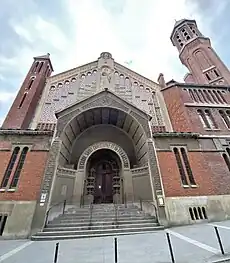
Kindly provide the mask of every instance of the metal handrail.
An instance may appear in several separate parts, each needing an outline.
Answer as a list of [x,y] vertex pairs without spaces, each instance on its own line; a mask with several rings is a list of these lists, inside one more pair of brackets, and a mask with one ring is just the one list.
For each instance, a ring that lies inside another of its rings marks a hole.
[[89,215],[90,213],[89,218],[89,229],[90,229],[92,225],[93,211],[93,202],[91,202],[89,208]]
[[[147,203],[154,207],[156,219],[158,224],[158,215],[156,205],[152,202],[148,200],[145,200],[143,201]],[[143,202],[142,198],[140,197],[139,196],[140,206],[141,211],[143,211]]]
[[114,206],[114,212],[115,216],[114,220],[116,228],[118,227],[118,207],[116,201],[113,202]]
[[81,195],[80,200],[80,208],[83,207],[84,207],[84,197],[85,196]]
[[44,226],[43,228],[47,226],[49,214],[52,209],[57,206],[61,205],[63,203],[62,213],[64,216],[66,206],[67,200],[69,200],[73,197],[71,196],[70,198],[66,199],[63,200],[50,206],[48,210],[47,209],[46,214]]

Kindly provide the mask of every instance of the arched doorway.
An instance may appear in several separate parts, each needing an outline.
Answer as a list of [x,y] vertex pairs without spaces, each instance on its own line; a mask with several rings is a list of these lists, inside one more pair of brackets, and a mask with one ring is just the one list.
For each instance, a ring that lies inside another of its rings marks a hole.
[[88,160],[86,170],[87,176],[86,174],[85,189],[85,195],[89,197],[94,203],[112,203],[115,197],[120,196],[122,184],[121,171],[121,163],[116,153],[108,149],[100,149],[92,154]]

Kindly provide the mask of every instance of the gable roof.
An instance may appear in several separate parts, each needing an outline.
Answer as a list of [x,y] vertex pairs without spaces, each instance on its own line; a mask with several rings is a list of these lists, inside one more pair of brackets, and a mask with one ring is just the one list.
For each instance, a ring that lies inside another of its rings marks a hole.
[[[125,106],[130,107],[136,110],[139,114],[143,116],[147,119],[149,120],[152,118],[149,114],[142,110],[136,107],[135,105],[128,102],[107,89],[105,89],[100,92],[93,95],[83,100],[79,101],[77,101],[74,103],[61,110],[55,112],[55,116],[58,118],[65,115],[69,112],[73,110],[78,109],[91,102],[94,102],[98,100],[99,99],[106,98],[110,98],[112,101],[117,102]],[[110,105],[107,105],[102,103],[100,107],[110,107]],[[95,108],[97,107],[99,106],[95,106]],[[84,110],[83,108],[82,113]]]

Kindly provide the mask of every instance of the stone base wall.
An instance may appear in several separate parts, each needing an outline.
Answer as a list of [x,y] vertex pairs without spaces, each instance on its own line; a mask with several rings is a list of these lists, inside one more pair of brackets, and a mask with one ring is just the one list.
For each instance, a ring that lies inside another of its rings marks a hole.
[[[209,222],[216,221],[221,221],[225,220],[230,219],[230,195],[215,195],[211,196],[207,196],[185,197],[165,197],[165,204],[168,223],[169,226],[179,225],[192,224],[205,221]],[[197,212],[199,219],[192,220],[189,209],[192,210],[195,218],[194,207]],[[202,212],[202,207],[205,211],[208,219],[205,219],[203,213],[202,213],[203,219],[200,219],[199,212],[200,208]]]
[[36,205],[36,201],[0,201],[0,214],[5,215],[7,215],[7,218],[3,234],[0,238],[6,239],[10,239],[27,238],[30,236],[31,232],[31,227],[34,214]]

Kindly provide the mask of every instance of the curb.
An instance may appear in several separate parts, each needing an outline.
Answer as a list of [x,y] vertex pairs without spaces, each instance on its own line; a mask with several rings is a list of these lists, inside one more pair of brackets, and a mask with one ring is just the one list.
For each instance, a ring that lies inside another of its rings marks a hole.
[[230,262],[230,257],[226,257],[226,258],[219,259],[219,260],[212,261],[209,263],[222,263],[227,262],[225,263]]

